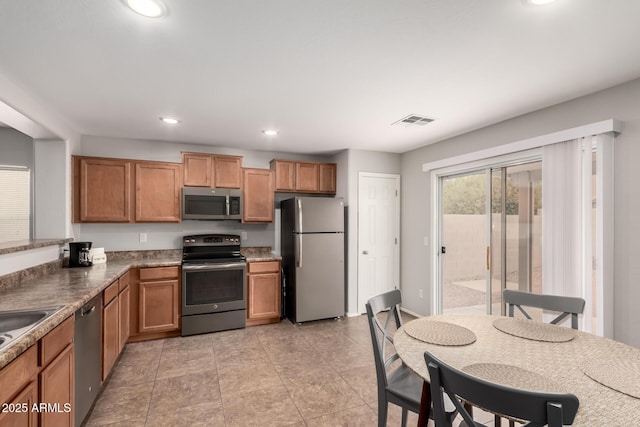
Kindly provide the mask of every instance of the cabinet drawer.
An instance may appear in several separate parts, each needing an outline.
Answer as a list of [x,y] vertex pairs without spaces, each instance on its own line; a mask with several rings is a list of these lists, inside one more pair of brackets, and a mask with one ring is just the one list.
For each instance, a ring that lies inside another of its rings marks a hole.
[[74,334],[74,316],[71,316],[59,325],[40,340],[40,351],[39,366],[46,366],[62,352],[67,345],[73,342]]
[[265,261],[263,262],[250,262],[248,265],[248,272],[251,273],[280,272],[280,261]]
[[106,288],[103,292],[103,306],[105,306],[118,295],[119,291],[119,285],[117,280],[116,280]]
[[128,270],[128,272],[121,276],[118,281],[118,293],[122,292],[125,288],[129,286],[130,282],[130,273]]
[[8,365],[0,370],[0,403],[8,402],[16,393],[23,389],[26,384],[36,375],[38,370],[37,365],[37,346],[33,345],[17,358]]
[[147,281],[167,279],[174,279],[178,278],[179,274],[179,266],[173,266],[171,267],[140,268],[139,275],[141,281]]

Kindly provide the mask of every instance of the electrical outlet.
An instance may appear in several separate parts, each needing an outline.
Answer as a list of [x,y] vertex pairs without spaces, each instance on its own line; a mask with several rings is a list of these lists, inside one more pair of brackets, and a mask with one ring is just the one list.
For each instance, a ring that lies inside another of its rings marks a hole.
[[247,232],[243,231],[241,233],[241,239],[243,240],[247,240]]
[[423,296],[423,291],[421,288],[419,291],[419,298],[421,298],[422,300]]
[[139,242],[142,243],[146,243],[147,241],[147,233],[139,233]]

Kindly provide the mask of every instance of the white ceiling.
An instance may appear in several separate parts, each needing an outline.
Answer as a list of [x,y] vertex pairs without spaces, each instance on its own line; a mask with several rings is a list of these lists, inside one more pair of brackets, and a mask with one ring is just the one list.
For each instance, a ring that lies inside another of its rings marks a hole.
[[[62,115],[82,134],[172,141],[307,153],[328,153],[347,148],[402,152],[640,77],[640,0],[561,0],[539,8],[518,0],[167,0],[168,16],[155,20],[136,15],[117,0],[0,0],[0,74]],[[425,127],[390,126],[408,114],[421,114],[438,119]],[[181,118],[182,124],[170,128],[157,119],[165,114]],[[274,127],[282,133],[269,140],[260,130]]]

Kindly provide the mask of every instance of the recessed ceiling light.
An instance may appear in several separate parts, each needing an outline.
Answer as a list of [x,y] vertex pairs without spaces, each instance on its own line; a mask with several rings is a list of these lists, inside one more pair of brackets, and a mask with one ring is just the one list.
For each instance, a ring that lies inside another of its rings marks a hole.
[[167,14],[167,9],[164,3],[160,0],[123,0],[126,5],[134,11],[139,14],[143,16],[153,18],[157,18],[163,16]]
[[541,5],[545,5],[553,2],[556,0],[527,0],[528,3],[534,5],[540,6]]
[[160,117],[160,120],[167,124],[175,125],[176,124],[180,123],[180,120],[170,117]]
[[270,136],[274,136],[278,135],[278,131],[274,130],[271,130],[267,129],[262,131],[265,135]]

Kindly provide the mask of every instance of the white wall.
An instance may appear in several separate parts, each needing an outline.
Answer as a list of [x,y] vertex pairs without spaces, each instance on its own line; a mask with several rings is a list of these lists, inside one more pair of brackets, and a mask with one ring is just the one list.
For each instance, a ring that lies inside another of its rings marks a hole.
[[[244,230],[247,234],[247,239],[242,242],[242,246],[276,246],[275,224],[243,224],[237,221],[184,221],[180,223],[126,224],[74,224],[75,240],[92,241],[94,247],[104,247],[106,251],[126,250],[176,249],[182,247],[182,236],[190,234],[219,233],[241,234]],[[181,151],[212,153],[243,156],[243,166],[268,169],[270,160],[276,158],[317,161],[332,161],[327,157],[264,151],[243,150],[226,147],[216,147],[174,142],[122,139],[93,136],[83,136],[81,145],[73,154],[82,155],[160,161],[181,162]],[[147,233],[147,243],[139,243],[139,233]],[[285,196],[279,194],[277,201]]]
[[34,182],[35,200],[34,205],[35,225],[35,235],[38,239],[55,238],[70,235],[67,231],[68,223],[68,212],[70,208],[70,203],[67,197],[67,144],[60,140],[43,140],[37,139],[33,141],[34,149]]
[[[614,282],[604,286],[614,286],[614,333],[615,339],[640,347],[640,312],[637,308],[640,297],[640,244],[640,229],[637,218],[640,211],[640,192],[637,163],[640,155],[640,79],[600,92],[547,108],[452,138],[448,140],[405,153],[401,156],[403,185],[402,212],[402,287],[404,295],[404,306],[410,310],[422,314],[429,314],[429,291],[422,300],[418,298],[418,288],[430,289],[430,269],[428,251],[433,249],[433,238],[430,234],[431,215],[429,175],[421,170],[422,164],[429,162],[587,124],[611,118],[621,120],[624,124],[624,131],[615,140],[615,215]],[[425,248],[422,236],[429,236],[430,246]]]
[[[48,189],[46,196],[58,200],[53,208],[62,211],[65,218],[63,222],[55,221],[52,229],[47,228],[47,234],[56,238],[69,237],[71,233],[71,184],[69,148],[78,146],[80,142],[80,136],[56,111],[41,101],[33,97],[0,75],[0,120],[32,138],[55,138],[63,141],[65,157],[62,163],[55,162],[52,166],[57,168],[57,174],[64,174],[64,183]],[[5,266],[0,275],[59,259],[60,247],[56,245],[52,247],[7,254],[0,257],[0,264]],[[44,193],[35,193],[35,205],[44,206],[45,202],[39,203],[39,197]],[[33,163],[34,154],[30,155]],[[37,233],[34,237],[38,238]]]
[[357,304],[358,253],[358,240],[357,236],[358,224],[358,178],[359,172],[371,172],[391,174],[400,174],[401,168],[401,158],[399,154],[349,149],[347,153],[348,172],[347,195],[348,216],[347,221],[348,237],[348,246],[347,257],[348,263],[347,286],[347,312],[351,315],[359,312]]
[[27,167],[33,170],[33,139],[30,137],[14,129],[6,127],[0,127],[0,165],[19,166]]

